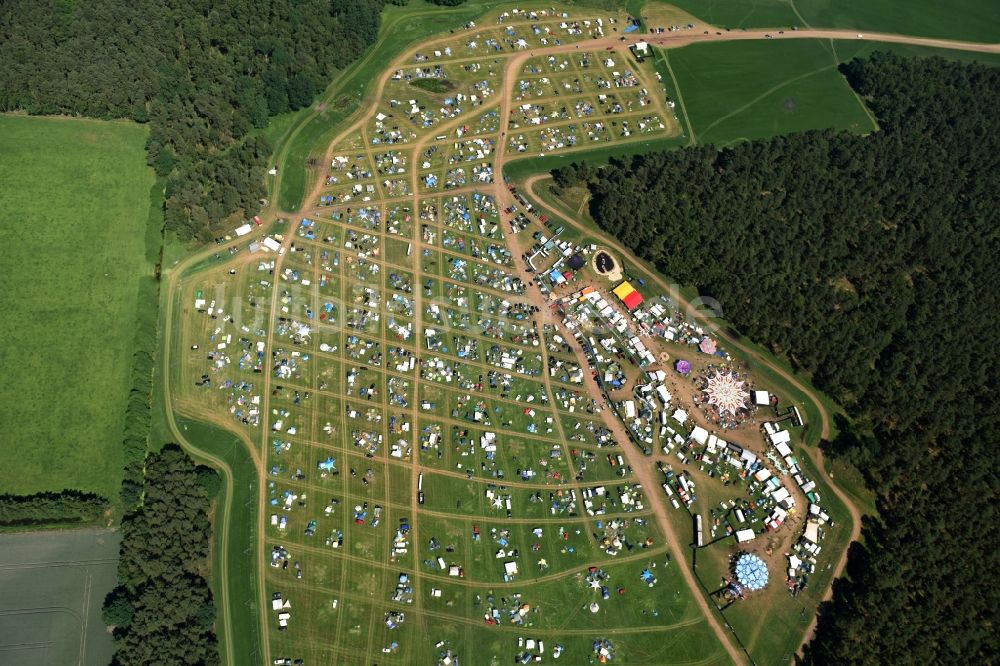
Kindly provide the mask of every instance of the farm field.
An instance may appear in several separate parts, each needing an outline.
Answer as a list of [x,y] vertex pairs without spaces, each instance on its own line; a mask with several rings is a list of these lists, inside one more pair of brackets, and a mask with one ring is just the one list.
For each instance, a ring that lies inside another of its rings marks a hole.
[[856,57],[864,57],[876,51],[890,51],[913,57],[940,57],[1000,64],[998,54],[932,48],[917,45],[857,40],[780,39],[767,41],[740,41],[694,44],[677,49],[656,49],[656,66],[668,83],[668,90],[675,99],[681,96],[687,121],[692,125],[696,143],[724,146],[736,142],[813,129],[832,129],[866,134],[876,129],[873,119],[838,70],[839,65]]
[[681,49],[658,51],[657,58],[672,69],[684,101],[684,106],[697,142],[724,145],[735,141],[762,138],[790,132],[828,128],[863,133],[877,129],[867,111],[837,69],[840,62],[831,51],[829,43],[816,40],[774,40],[690,45]]
[[789,28],[795,24],[799,28],[834,28],[861,31],[875,31],[929,37],[987,42],[1000,42],[1000,10],[995,4],[966,0],[949,3],[942,3],[924,0],[902,4],[888,0],[848,0],[802,0],[795,2],[784,0],[760,0],[750,3],[739,0],[678,0],[672,4],[715,26],[733,28]]
[[152,274],[152,263],[147,257],[146,235],[153,175],[145,163],[146,129],[132,124],[0,115],[0,207],[4,212],[0,228],[0,281],[5,315],[0,323],[0,362],[6,370],[6,380],[0,388],[0,402],[5,408],[5,445],[0,452],[4,492],[23,493],[74,488],[116,498],[121,480],[121,436],[127,396],[140,277]]
[[69,530],[0,535],[0,638],[0,661],[28,666],[47,666],[53,664],[103,664],[110,662],[113,651],[112,642],[101,617],[101,606],[106,595],[115,585],[120,534],[107,530]]

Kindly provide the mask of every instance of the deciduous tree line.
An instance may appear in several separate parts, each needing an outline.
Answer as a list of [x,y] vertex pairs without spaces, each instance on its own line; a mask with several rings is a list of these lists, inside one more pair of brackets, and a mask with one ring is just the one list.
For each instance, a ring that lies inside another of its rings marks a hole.
[[118,577],[119,585],[105,600],[104,621],[114,627],[115,653],[113,664],[125,666],[159,663],[215,664],[220,662],[214,625],[216,614],[212,593],[204,576],[209,566],[208,558],[211,527],[207,513],[211,496],[218,489],[218,476],[213,470],[196,466],[182,450],[172,444],[147,459],[143,503],[123,519]]
[[73,490],[64,490],[60,492],[46,492],[27,495],[0,495],[0,526],[9,527],[29,527],[33,526],[86,524],[97,522],[110,508],[108,500],[100,495]]
[[846,578],[836,582],[834,600],[822,609],[817,632],[804,660],[815,664],[988,663],[998,656],[994,619],[999,595],[990,577],[997,568],[997,448],[1000,411],[997,404],[999,330],[995,323],[1000,280],[1000,113],[1000,70],[985,66],[878,54],[843,66],[843,74],[876,114],[881,130],[867,137],[829,131],[808,132],[721,148],[704,146],[619,160],[600,170],[577,164],[553,173],[559,186],[588,183],[594,220],[668,275],[715,297],[734,326],[789,360],[848,408],[852,417],[828,448],[858,465],[877,494],[879,517],[864,524],[863,543],[853,546]]

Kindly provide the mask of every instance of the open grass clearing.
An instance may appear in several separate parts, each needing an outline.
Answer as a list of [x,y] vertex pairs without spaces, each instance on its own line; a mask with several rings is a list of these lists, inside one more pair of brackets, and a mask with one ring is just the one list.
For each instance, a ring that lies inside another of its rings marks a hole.
[[0,396],[7,418],[0,463],[4,470],[3,491],[21,493],[74,488],[116,498],[121,478],[121,446],[141,277],[151,275],[157,254],[151,258],[147,238],[153,172],[145,165],[145,129],[135,124],[0,115],[0,208],[5,212],[0,227],[0,285],[5,313],[0,326],[0,336],[4,341],[0,362],[8,372]]
[[410,82],[410,85],[428,92],[438,94],[444,94],[452,91],[456,88],[456,84],[452,81],[439,79],[418,79]]
[[697,24],[703,20],[674,4],[668,4],[651,0],[642,4],[641,14],[643,23],[647,29],[666,28],[673,26],[685,26],[690,23]]
[[781,40],[698,44],[675,50],[658,52],[657,58],[668,60],[684,98],[685,108],[697,141],[722,145],[798,131],[830,128],[862,133],[874,131],[875,125],[860,101],[837,70],[838,61],[832,54],[828,43],[815,40]]

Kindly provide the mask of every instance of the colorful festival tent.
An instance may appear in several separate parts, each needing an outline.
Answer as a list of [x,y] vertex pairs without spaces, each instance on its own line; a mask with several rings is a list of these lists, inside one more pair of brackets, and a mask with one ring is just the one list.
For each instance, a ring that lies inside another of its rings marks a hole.
[[706,386],[704,390],[706,401],[717,408],[720,414],[735,414],[741,409],[746,407],[750,396],[749,391],[744,388],[745,382],[739,379],[735,373],[716,371],[714,375],[708,378]]
[[641,294],[639,294],[629,282],[625,281],[616,287],[613,292],[623,303],[630,311],[639,306],[644,300]]

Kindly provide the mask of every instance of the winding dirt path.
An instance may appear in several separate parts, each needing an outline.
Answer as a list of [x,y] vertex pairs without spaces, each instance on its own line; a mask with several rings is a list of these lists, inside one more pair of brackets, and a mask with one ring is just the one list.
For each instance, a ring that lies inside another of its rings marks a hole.
[[[219,536],[219,540],[213,543],[213,550],[217,547],[220,552],[214,590],[217,595],[220,617],[219,628],[220,640],[224,648],[224,653],[232,662],[234,644],[228,576],[228,549],[234,482],[232,471],[224,460],[212,454],[205,452],[191,444],[184,435],[175,418],[175,397],[171,389],[172,380],[170,354],[173,346],[174,298],[184,270],[173,270],[168,273],[164,287],[166,295],[163,336],[164,349],[161,367],[164,397],[166,401],[165,415],[168,429],[178,444],[182,445],[196,460],[210,464],[222,473],[224,488],[217,505],[214,529]],[[253,446],[245,434],[233,428],[230,423],[221,423],[216,419],[199,416],[239,436],[246,446],[261,474],[265,465],[261,463]],[[195,254],[180,265],[185,267],[212,255],[211,251],[206,250]],[[263,569],[259,568],[257,586],[263,591]]]

